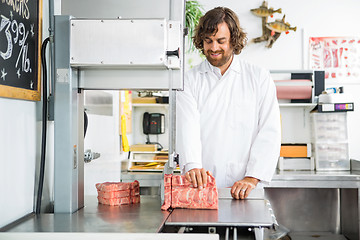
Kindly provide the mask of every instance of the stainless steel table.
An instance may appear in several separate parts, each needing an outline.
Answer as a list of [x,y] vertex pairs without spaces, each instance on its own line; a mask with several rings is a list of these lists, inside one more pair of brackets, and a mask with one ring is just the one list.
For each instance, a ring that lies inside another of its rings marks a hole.
[[178,226],[190,228],[201,227],[208,227],[210,233],[211,228],[214,231],[221,231],[222,227],[225,232],[225,239],[229,239],[229,231],[233,230],[233,239],[237,239],[237,235],[238,227],[242,229],[254,231],[255,239],[260,240],[264,239],[264,229],[266,228],[270,229],[275,227],[276,223],[276,220],[273,214],[269,201],[262,199],[236,200],[228,198],[219,198],[219,210],[203,210],[181,209],[174,209],[173,211],[165,222],[165,226]]
[[[315,235],[311,232],[329,232],[339,235],[343,235],[352,240],[360,239],[360,161],[351,161],[353,171],[276,171],[270,184],[265,187],[265,195],[270,201],[278,222],[286,226],[293,233],[301,233],[308,232],[310,236]],[[141,186],[145,186],[155,192],[158,187],[161,180],[161,174],[152,174],[132,173],[122,172],[121,176],[124,181],[132,181],[138,178]]]
[[274,219],[271,213],[268,201],[261,199],[241,200],[223,199],[219,199],[219,210],[203,210],[181,209],[174,209],[173,211],[165,222],[165,225],[192,226],[220,226],[253,227],[257,228],[266,227],[271,228],[274,224]]
[[41,214],[38,216],[33,216],[10,229],[7,231],[14,232],[98,232],[135,233],[157,233],[165,220],[169,216],[169,212],[160,210],[161,205],[159,196],[141,196],[141,203],[139,204],[124,205],[118,206],[110,206],[99,204],[98,203],[96,196],[86,196],[85,201],[85,207],[72,214]]
[[191,226],[230,227],[236,231],[237,227],[246,229],[251,228],[254,232],[257,239],[263,239],[264,232],[264,228],[271,228],[274,224],[274,220],[268,201],[259,199],[240,200],[224,199],[219,199],[219,210],[202,210],[176,209],[171,212],[160,210],[160,196],[141,196],[141,200],[140,204],[125,205],[119,206],[110,206],[98,204],[96,196],[87,196],[85,199],[85,207],[72,214],[42,214],[38,216],[33,216],[7,230],[7,232],[38,232],[57,233],[61,232],[94,233],[156,233],[163,232],[164,227],[169,226],[181,226],[179,227]]

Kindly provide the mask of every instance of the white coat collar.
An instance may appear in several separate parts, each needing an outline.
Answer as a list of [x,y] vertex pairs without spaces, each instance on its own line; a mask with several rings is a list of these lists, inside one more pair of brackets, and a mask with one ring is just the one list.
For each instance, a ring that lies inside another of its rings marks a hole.
[[[199,70],[203,73],[210,72],[219,72],[219,68],[215,67],[209,63],[207,59],[205,59],[202,63]],[[227,71],[234,71],[240,73],[240,61],[238,55],[234,55],[232,62],[230,66]]]

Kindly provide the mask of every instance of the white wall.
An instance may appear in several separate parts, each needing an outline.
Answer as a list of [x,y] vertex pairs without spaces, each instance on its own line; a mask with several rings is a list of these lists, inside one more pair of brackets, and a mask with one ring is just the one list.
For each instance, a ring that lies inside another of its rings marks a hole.
[[[357,13],[360,8],[360,2],[356,0],[343,0],[340,5],[338,0],[308,0],[300,1],[272,0],[267,2],[269,6],[275,9],[282,8],[282,14],[276,13],[272,19],[281,19],[284,13],[287,21],[293,26],[297,26],[297,32],[290,31],[287,35],[284,34],[276,41],[271,49],[264,48],[265,43],[251,44],[244,49],[242,56],[248,60],[266,68],[273,69],[302,69],[303,50],[303,34],[308,37],[325,36],[353,36],[359,33],[354,28],[354,23],[360,22],[360,15]],[[226,0],[222,1],[214,0],[202,0],[198,1],[203,5],[206,11],[218,6],[223,6],[228,7],[235,11],[238,15],[242,26],[248,34],[249,40],[253,38],[261,36],[262,30],[261,23],[261,19],[250,12],[250,9],[257,8],[262,4],[263,0],[253,1],[246,1]]]
[[1,227],[33,211],[33,204],[35,177],[35,167],[38,145],[36,137],[37,136],[36,107],[35,102],[0,98],[0,167],[0,180],[1,186],[0,211],[0,227]]
[[112,111],[111,115],[92,114],[90,110],[88,113],[88,126],[86,136],[84,142],[84,150],[90,149],[94,152],[98,152],[101,156],[99,158],[84,164],[84,195],[97,195],[97,191],[95,187],[95,183],[110,181],[120,181],[120,168],[121,160],[126,158],[128,154],[121,154],[120,149],[119,122],[119,91],[105,91],[112,95],[112,105],[111,107]]

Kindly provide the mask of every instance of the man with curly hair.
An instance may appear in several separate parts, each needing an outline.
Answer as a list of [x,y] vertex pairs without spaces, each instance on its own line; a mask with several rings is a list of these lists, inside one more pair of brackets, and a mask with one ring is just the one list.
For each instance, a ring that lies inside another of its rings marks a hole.
[[239,55],[246,44],[247,39],[246,34],[240,26],[238,18],[232,10],[224,7],[218,7],[209,11],[200,19],[193,38],[194,45],[206,56],[206,60],[189,71],[186,75],[184,81],[184,90],[177,93],[177,150],[180,156],[180,166],[183,173],[193,186],[201,189],[207,185],[207,174],[214,174],[218,188],[229,187],[232,196],[236,199],[245,199],[259,182],[267,183],[271,181],[279,155],[281,142],[280,115],[276,94],[276,89],[269,72],[265,70],[240,59]]

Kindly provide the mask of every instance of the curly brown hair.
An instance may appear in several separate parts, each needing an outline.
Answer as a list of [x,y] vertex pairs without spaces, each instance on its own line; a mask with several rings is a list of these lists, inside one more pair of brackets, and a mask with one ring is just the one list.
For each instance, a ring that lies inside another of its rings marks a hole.
[[204,43],[205,37],[211,35],[216,34],[218,30],[217,25],[224,22],[228,25],[230,32],[231,36],[230,43],[234,50],[234,54],[239,54],[245,46],[247,41],[247,37],[245,32],[240,26],[239,20],[237,16],[231,9],[224,7],[216,7],[208,12],[200,18],[199,23],[195,29],[195,33],[193,37],[193,42],[196,48],[200,50],[204,55]]

